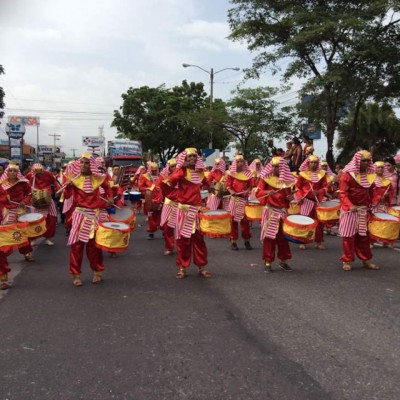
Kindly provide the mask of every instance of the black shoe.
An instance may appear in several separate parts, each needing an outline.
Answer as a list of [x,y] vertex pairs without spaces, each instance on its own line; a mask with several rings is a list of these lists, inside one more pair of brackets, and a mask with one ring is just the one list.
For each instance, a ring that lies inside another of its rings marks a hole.
[[149,233],[147,239],[148,240],[153,240],[154,238],[154,234],[153,233]]
[[231,249],[234,250],[239,250],[239,249],[236,242],[232,242],[231,245]]
[[264,272],[266,273],[270,273],[274,272],[271,265],[265,265],[264,268]]
[[249,241],[245,241],[244,243],[246,250],[251,250],[253,249]]
[[284,270],[285,271],[290,272],[288,271],[293,271],[291,267],[286,263],[284,262],[280,262],[279,264],[280,268]]

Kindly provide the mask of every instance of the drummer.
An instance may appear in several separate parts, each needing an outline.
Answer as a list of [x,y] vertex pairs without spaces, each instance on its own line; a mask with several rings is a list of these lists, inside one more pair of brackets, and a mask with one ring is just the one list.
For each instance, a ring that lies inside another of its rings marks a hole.
[[[148,235],[147,240],[154,240],[154,234],[160,226],[161,218],[161,210],[162,196],[161,192],[159,188],[155,186],[155,182],[158,178],[158,172],[159,172],[157,163],[149,161],[147,164],[147,172],[141,175],[139,179],[139,189],[143,196],[144,195],[146,200],[146,191],[148,191],[147,195],[148,203],[145,202],[145,209],[144,211],[147,216],[147,229]],[[152,204],[149,203],[161,204],[158,210],[154,210],[149,209]]]
[[164,257],[172,254],[174,247],[174,231],[176,224],[178,202],[178,194],[177,187],[170,186],[163,181],[168,181],[168,177],[176,170],[176,158],[171,158],[165,167],[161,172],[159,177],[155,184],[158,187],[160,187],[164,200],[161,213],[161,220],[160,225],[163,230],[165,247],[164,248]]
[[250,243],[251,234],[249,221],[245,215],[245,206],[247,202],[248,196],[253,187],[253,175],[249,168],[247,163],[242,154],[236,154],[234,160],[227,173],[226,186],[231,196],[228,205],[228,210],[232,216],[232,229],[230,237],[231,245],[231,250],[239,250],[237,244],[237,240],[239,236],[239,224],[240,222],[241,233],[246,250],[252,250],[252,247]]
[[[29,181],[24,177],[20,171],[19,166],[13,163],[10,163],[3,174],[0,178],[0,186],[3,192],[2,201],[0,205],[2,215],[0,224],[3,225],[13,224],[18,222],[18,214],[22,215],[26,213],[26,205],[29,205],[30,201],[30,195],[31,191]],[[34,261],[32,255],[32,247],[30,243],[25,246],[18,248],[20,254],[24,255],[24,260],[30,262]],[[11,254],[12,249],[7,249],[6,253]]]
[[[300,214],[306,216],[316,219],[316,207],[323,199],[326,194],[328,186],[325,171],[320,168],[320,161],[318,157],[314,155],[310,155],[302,164],[300,167],[300,172],[296,184],[297,193],[296,198],[300,204]],[[317,226],[315,235],[316,249],[322,250],[325,248],[322,243],[323,241],[323,223],[319,222]],[[304,244],[300,244],[298,248],[303,249],[306,248]]]
[[292,269],[287,263],[292,257],[288,241],[284,238],[283,231],[283,220],[287,215],[287,211],[290,202],[293,198],[292,191],[292,187],[295,185],[296,179],[291,172],[287,163],[283,157],[273,157],[260,174],[260,180],[255,194],[261,204],[265,206],[263,210],[261,225],[261,240],[263,243],[263,248],[264,272],[272,272],[272,263],[275,258],[275,248],[278,248],[279,267],[285,271],[292,271]]
[[210,193],[207,200],[207,208],[210,210],[216,210],[222,207],[222,199],[226,189],[225,185],[226,177],[226,164],[224,158],[216,158],[212,169],[209,174],[206,178],[207,182],[210,186]]
[[[34,163],[30,171],[26,176],[30,183],[33,191],[36,189],[47,191],[50,195],[52,192],[52,186],[56,191],[60,189],[60,185],[52,173],[49,171],[44,170],[43,165],[39,163]],[[54,201],[50,197],[50,204],[42,208],[35,208],[34,212],[42,214],[46,217],[46,230],[43,236],[47,245],[51,246],[55,245],[51,239],[55,236],[57,217],[57,210]]]
[[202,202],[200,190],[202,186],[207,186],[207,182],[204,176],[205,166],[195,148],[187,148],[177,156],[177,168],[164,182],[172,187],[177,187],[178,212],[176,230],[176,237],[177,253],[176,263],[178,270],[175,278],[182,279],[187,276],[186,271],[191,262],[192,254],[194,263],[198,268],[198,275],[204,278],[211,278],[211,273],[204,268],[208,264],[207,255],[207,248],[203,236],[198,228],[198,212],[201,206]]
[[72,276],[73,281],[73,285],[77,287],[82,286],[82,282],[80,276],[84,249],[86,244],[86,252],[91,268],[94,272],[92,283],[96,284],[101,282],[103,278],[102,273],[104,269],[102,250],[95,246],[95,234],[98,225],[99,207],[100,203],[99,188],[102,187],[105,191],[104,195],[108,202],[109,206],[114,204],[112,192],[108,181],[105,176],[98,171],[95,160],[90,153],[84,153],[79,160],[73,162],[77,165],[79,165],[80,173],[72,179],[67,182],[68,185],[65,190],[65,198],[67,199],[73,196],[75,206],[72,216],[72,226],[68,241],[68,245],[70,245],[70,267],[69,272]]
[[368,207],[372,204],[373,193],[375,186],[374,182],[376,177],[371,158],[371,154],[366,150],[356,152],[352,159],[344,168],[339,181],[339,197],[341,201],[341,212],[339,222],[339,235],[342,236],[343,246],[343,254],[341,258],[343,262],[342,269],[345,271],[352,271],[351,262],[355,260],[355,255],[362,260],[364,267],[373,270],[377,270],[380,268],[370,260],[373,256],[370,247],[370,241],[367,231]]
[[385,165],[383,161],[378,161],[374,163],[376,177],[374,182],[375,186],[373,193],[372,202],[372,212],[378,212],[387,213],[389,208],[392,203],[394,195],[394,190],[390,179],[386,178],[384,174]]

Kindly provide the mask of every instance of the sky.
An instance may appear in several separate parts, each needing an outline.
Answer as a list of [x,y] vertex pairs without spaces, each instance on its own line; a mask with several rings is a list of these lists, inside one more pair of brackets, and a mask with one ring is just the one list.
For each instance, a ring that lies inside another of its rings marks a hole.
[[[243,81],[243,69],[251,66],[254,55],[248,51],[245,44],[230,41],[227,14],[228,9],[233,7],[228,0],[0,0],[0,64],[5,70],[5,75],[0,75],[0,85],[5,91],[5,115],[0,126],[0,139],[6,139],[5,126],[9,115],[40,116],[39,145],[53,145],[54,137],[49,135],[60,135],[56,143],[68,155],[72,155],[74,148],[77,155],[85,150],[82,144],[82,136],[97,136],[102,125],[107,141],[115,138],[116,130],[110,127],[114,111],[122,105],[121,95],[131,87],[149,86],[154,87],[164,84],[168,87],[180,85],[183,80],[205,83],[205,89],[209,94],[209,74],[195,67],[183,68],[182,63],[198,65],[207,71],[238,67],[241,71],[225,70],[214,75],[214,97],[229,100],[232,91]],[[259,81],[246,81],[242,87],[269,86],[279,86],[279,77],[265,72]],[[25,141],[36,148],[37,140],[37,131],[35,127],[26,127]],[[285,105],[294,104],[297,100],[295,91],[275,99]],[[293,87],[298,89],[300,85],[295,82]]]

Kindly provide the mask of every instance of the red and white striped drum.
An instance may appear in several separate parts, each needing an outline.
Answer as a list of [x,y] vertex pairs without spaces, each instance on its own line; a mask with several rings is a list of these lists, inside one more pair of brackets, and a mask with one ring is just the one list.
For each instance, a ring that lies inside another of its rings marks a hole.
[[384,243],[391,243],[397,240],[399,236],[400,226],[400,219],[396,216],[385,213],[381,213],[373,213],[368,223],[368,233],[370,237],[375,240],[378,240]]

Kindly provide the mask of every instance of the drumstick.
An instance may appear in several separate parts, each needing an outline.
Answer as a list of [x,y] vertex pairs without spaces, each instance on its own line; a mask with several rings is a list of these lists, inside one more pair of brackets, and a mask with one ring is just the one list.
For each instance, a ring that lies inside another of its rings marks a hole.
[[308,182],[310,186],[310,190],[311,189],[309,193],[312,192],[314,196],[317,203],[318,204],[320,203],[315,193],[314,194],[314,190],[311,184],[311,182]]
[[[106,202],[107,202],[109,201],[101,196],[99,196],[100,199]],[[122,209],[123,208],[118,206],[114,204],[112,206],[118,209]]]
[[248,190],[236,193],[223,196],[223,198],[225,198],[229,197],[234,196],[248,192],[246,191]]
[[[20,203],[13,201],[9,200],[9,201],[11,204],[20,205]],[[27,205],[24,206],[27,207],[31,209],[35,209],[35,207]]]
[[64,190],[68,185],[76,179],[81,176],[80,172],[78,175],[73,178],[66,184],[59,189],[56,193],[57,194],[58,194]]

